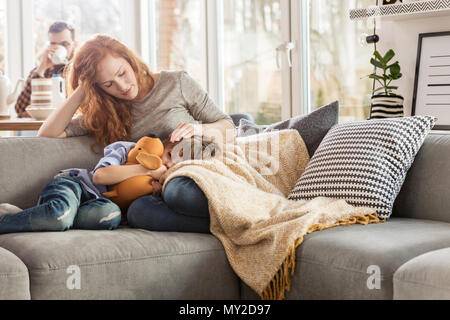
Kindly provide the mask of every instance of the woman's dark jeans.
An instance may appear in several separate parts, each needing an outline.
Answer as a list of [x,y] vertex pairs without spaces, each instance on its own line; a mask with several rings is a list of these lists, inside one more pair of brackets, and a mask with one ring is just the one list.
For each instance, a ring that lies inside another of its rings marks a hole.
[[204,193],[191,178],[184,177],[178,177],[171,180],[167,185],[164,192],[164,199],[153,195],[141,197],[132,203],[128,210],[127,216],[128,224],[133,227],[153,231],[170,232],[210,233],[210,223],[208,201]]

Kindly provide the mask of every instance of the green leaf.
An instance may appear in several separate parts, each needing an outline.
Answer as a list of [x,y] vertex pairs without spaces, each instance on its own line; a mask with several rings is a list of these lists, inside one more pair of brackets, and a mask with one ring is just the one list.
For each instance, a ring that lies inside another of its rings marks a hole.
[[396,73],[392,75],[394,78],[394,80],[396,80],[400,79],[403,75],[403,74],[399,72],[400,73]]
[[384,66],[382,67],[383,69],[386,64],[386,62],[385,62],[383,57],[381,55],[376,49],[374,52],[374,56],[376,57],[376,59]]
[[389,61],[391,61],[394,56],[395,56],[395,53],[391,48],[385,55],[383,58],[383,59],[385,62],[386,65]]
[[370,61],[370,63],[376,67],[384,70],[385,69],[385,65],[378,61],[372,58]]
[[399,61],[396,61],[396,62],[392,64],[387,66],[388,70],[389,69],[395,65],[401,66],[399,65]]
[[396,75],[400,74],[401,69],[400,68],[399,62],[395,62],[397,63],[392,64],[389,68],[391,72],[391,74]]

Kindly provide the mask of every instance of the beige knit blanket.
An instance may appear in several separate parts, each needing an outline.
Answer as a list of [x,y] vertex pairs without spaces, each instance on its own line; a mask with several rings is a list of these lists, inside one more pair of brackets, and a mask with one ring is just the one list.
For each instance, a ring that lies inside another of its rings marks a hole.
[[236,144],[225,145],[222,153],[209,160],[198,160],[183,162],[173,167],[167,172],[163,190],[170,180],[179,176],[191,177],[203,191],[208,199],[211,221],[210,230],[223,244],[230,264],[238,276],[264,299],[284,299],[286,290],[290,290],[291,283],[290,278],[294,274],[296,249],[302,242],[304,236],[312,232],[340,225],[376,223],[380,221],[373,210],[366,208],[356,208],[341,200],[319,198],[308,201],[291,201],[286,198],[310,160],[307,150],[302,138],[296,130],[287,130],[244,138],[238,138]]

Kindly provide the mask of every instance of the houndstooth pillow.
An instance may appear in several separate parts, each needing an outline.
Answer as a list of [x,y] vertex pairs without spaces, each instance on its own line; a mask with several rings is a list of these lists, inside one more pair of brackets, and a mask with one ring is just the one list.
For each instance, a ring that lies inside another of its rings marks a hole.
[[343,199],[353,205],[373,208],[378,214],[380,218],[389,218],[392,213],[393,204],[404,182],[406,175],[429,132],[433,127],[437,119],[429,116],[415,116],[404,118],[375,120],[343,124],[333,127],[324,139],[302,175],[289,195],[289,200],[310,200],[317,197],[325,197]]

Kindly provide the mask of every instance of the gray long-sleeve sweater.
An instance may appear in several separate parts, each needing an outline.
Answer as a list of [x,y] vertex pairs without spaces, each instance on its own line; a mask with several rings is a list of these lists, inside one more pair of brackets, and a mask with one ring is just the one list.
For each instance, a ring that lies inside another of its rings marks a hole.
[[[211,99],[206,91],[192,78],[184,71],[162,71],[158,80],[152,90],[141,100],[133,102],[132,107],[132,125],[130,137],[132,141],[136,141],[144,136],[152,134],[164,140],[174,131],[179,124],[183,122],[190,123],[213,123],[223,119],[228,120],[232,123],[232,118],[222,112]],[[68,137],[88,135],[90,133],[81,126],[81,115],[71,121],[69,125],[65,130]]]

